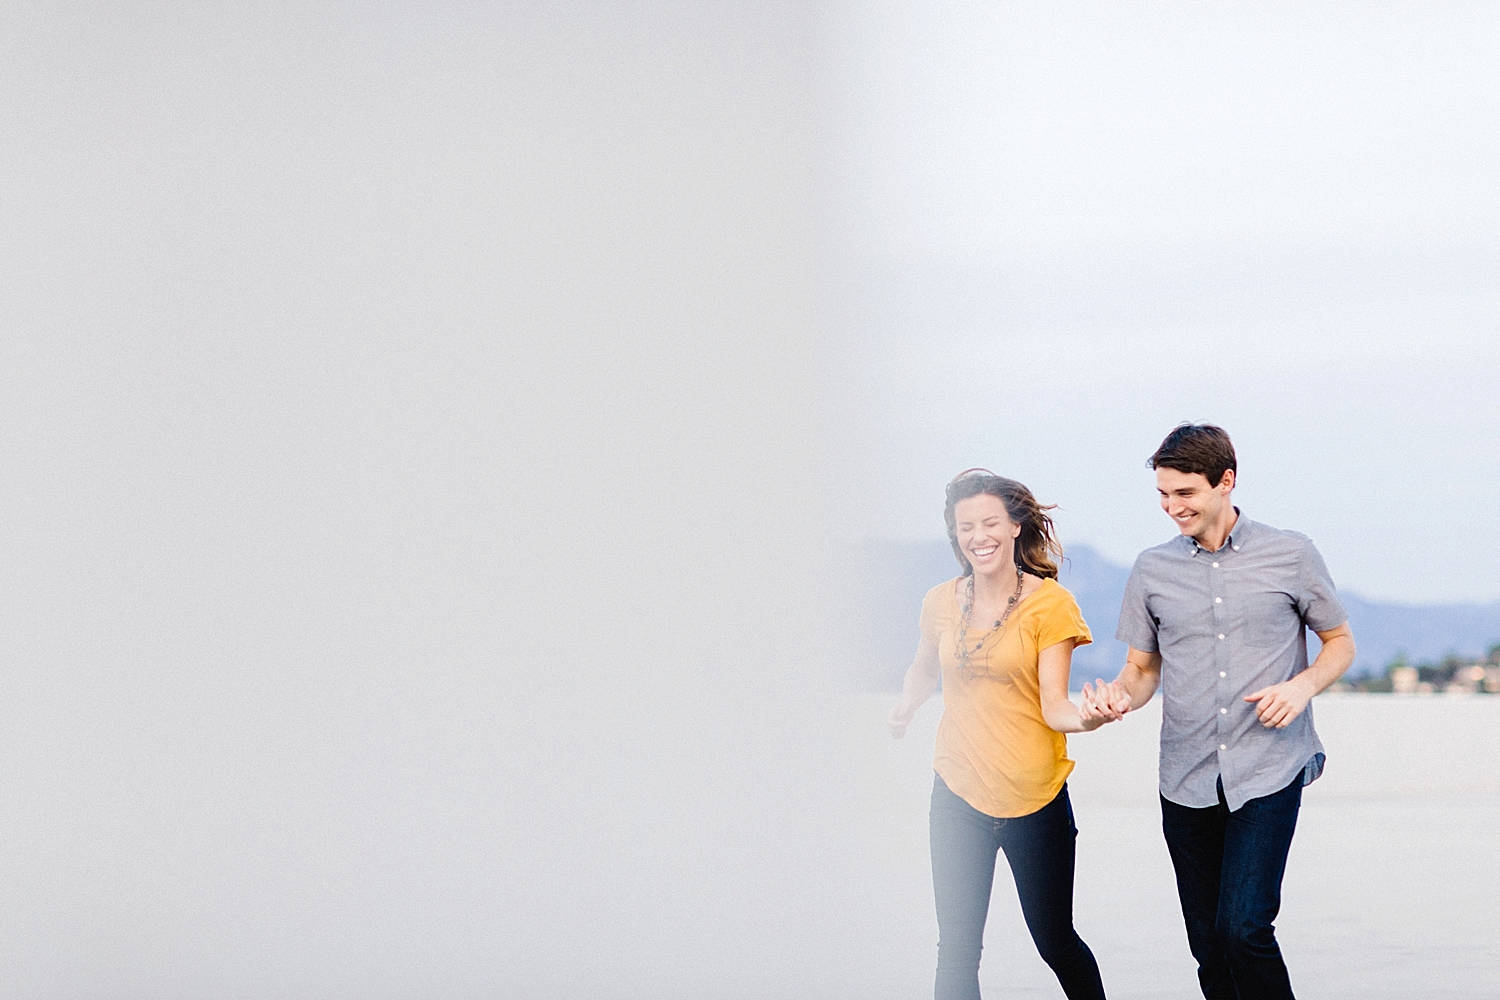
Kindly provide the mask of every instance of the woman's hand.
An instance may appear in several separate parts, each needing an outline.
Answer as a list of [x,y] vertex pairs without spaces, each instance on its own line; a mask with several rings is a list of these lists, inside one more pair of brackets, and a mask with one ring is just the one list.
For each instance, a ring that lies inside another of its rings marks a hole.
[[1091,731],[1109,722],[1118,721],[1129,709],[1129,695],[1116,684],[1104,681],[1100,677],[1093,686],[1086,682],[1083,686],[1079,714],[1083,731]]
[[1086,703],[1090,701],[1095,712],[1104,717],[1104,721],[1118,721],[1132,708],[1130,695],[1124,686],[1117,681],[1107,682],[1097,678],[1091,691],[1088,684],[1083,685]]
[[1080,719],[1080,730],[1086,732],[1096,729],[1110,720],[1098,704],[1093,690],[1087,682],[1083,685],[1081,702],[1078,706],[1078,712]]
[[931,696],[938,686],[941,673],[937,648],[933,641],[924,635],[920,641],[916,655],[904,678],[901,698],[888,715],[887,724],[893,739],[901,739],[917,711]]
[[893,739],[902,739],[915,713],[914,709],[908,708],[904,699],[894,706],[888,716],[887,721],[888,728]]

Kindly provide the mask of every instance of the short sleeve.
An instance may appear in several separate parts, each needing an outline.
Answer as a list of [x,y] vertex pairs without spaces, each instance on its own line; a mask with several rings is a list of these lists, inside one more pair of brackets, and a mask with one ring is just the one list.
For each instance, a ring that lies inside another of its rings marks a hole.
[[1046,610],[1038,623],[1037,649],[1044,649],[1068,639],[1073,639],[1078,647],[1092,642],[1091,632],[1073,595],[1059,585],[1060,595]]
[[1347,621],[1348,615],[1337,595],[1336,589],[1325,563],[1311,540],[1304,542],[1301,559],[1299,587],[1296,597],[1297,608],[1304,622],[1316,632],[1323,632],[1337,627]]
[[944,596],[942,592],[945,588],[952,586],[951,582],[934,587],[925,596],[920,610],[919,625],[922,636],[935,644],[939,644],[945,615],[941,609],[940,602]]
[[1140,651],[1150,653],[1159,651],[1156,622],[1149,612],[1146,601],[1146,587],[1141,565],[1141,557],[1138,557],[1133,567],[1125,589],[1115,638]]

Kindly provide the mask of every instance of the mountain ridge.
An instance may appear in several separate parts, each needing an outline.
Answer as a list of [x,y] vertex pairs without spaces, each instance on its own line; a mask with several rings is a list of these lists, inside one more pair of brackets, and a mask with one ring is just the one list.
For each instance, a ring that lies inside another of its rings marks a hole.
[[[959,574],[958,566],[947,540],[939,541],[875,541],[864,544],[861,555],[861,588],[866,610],[865,635],[870,668],[863,676],[880,687],[898,684],[918,644],[917,620],[922,598],[930,588]],[[1399,653],[1412,661],[1436,660],[1449,653],[1478,654],[1500,639],[1500,603],[1408,605],[1370,600],[1351,590],[1339,589],[1359,650],[1350,675],[1377,674]],[[1094,643],[1075,650],[1071,680],[1074,687],[1098,677],[1113,678],[1124,663],[1126,646],[1113,638],[1129,567],[1117,565],[1084,543],[1067,545],[1058,580],[1072,592],[1093,632]],[[1319,645],[1313,636],[1310,653]]]

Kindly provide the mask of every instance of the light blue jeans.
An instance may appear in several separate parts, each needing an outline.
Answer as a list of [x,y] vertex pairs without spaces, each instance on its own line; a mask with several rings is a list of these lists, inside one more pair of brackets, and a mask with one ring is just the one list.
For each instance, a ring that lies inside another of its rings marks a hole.
[[1069,1000],[1103,1000],[1105,995],[1095,957],[1073,928],[1072,911],[1076,830],[1066,785],[1050,803],[1036,812],[1016,818],[996,818],[980,812],[950,790],[940,776],[935,776],[930,816],[932,870],[940,934],[935,1000],[977,1000],[980,996],[978,970],[998,851],[1003,850],[1015,880],[1023,915],[1040,956],[1052,968]]

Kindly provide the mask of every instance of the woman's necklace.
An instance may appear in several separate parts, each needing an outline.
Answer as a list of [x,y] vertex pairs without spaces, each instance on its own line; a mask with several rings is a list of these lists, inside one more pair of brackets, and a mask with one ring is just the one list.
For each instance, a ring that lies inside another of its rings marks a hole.
[[974,603],[974,579],[971,573],[966,582],[965,602],[962,606],[961,624],[957,640],[957,655],[960,670],[971,679],[981,675],[972,670],[971,655],[979,651],[991,636],[1002,629],[1020,598],[1024,580],[1022,568],[1017,565],[1017,588],[1009,598],[1002,616],[970,647],[968,640],[971,610]]

